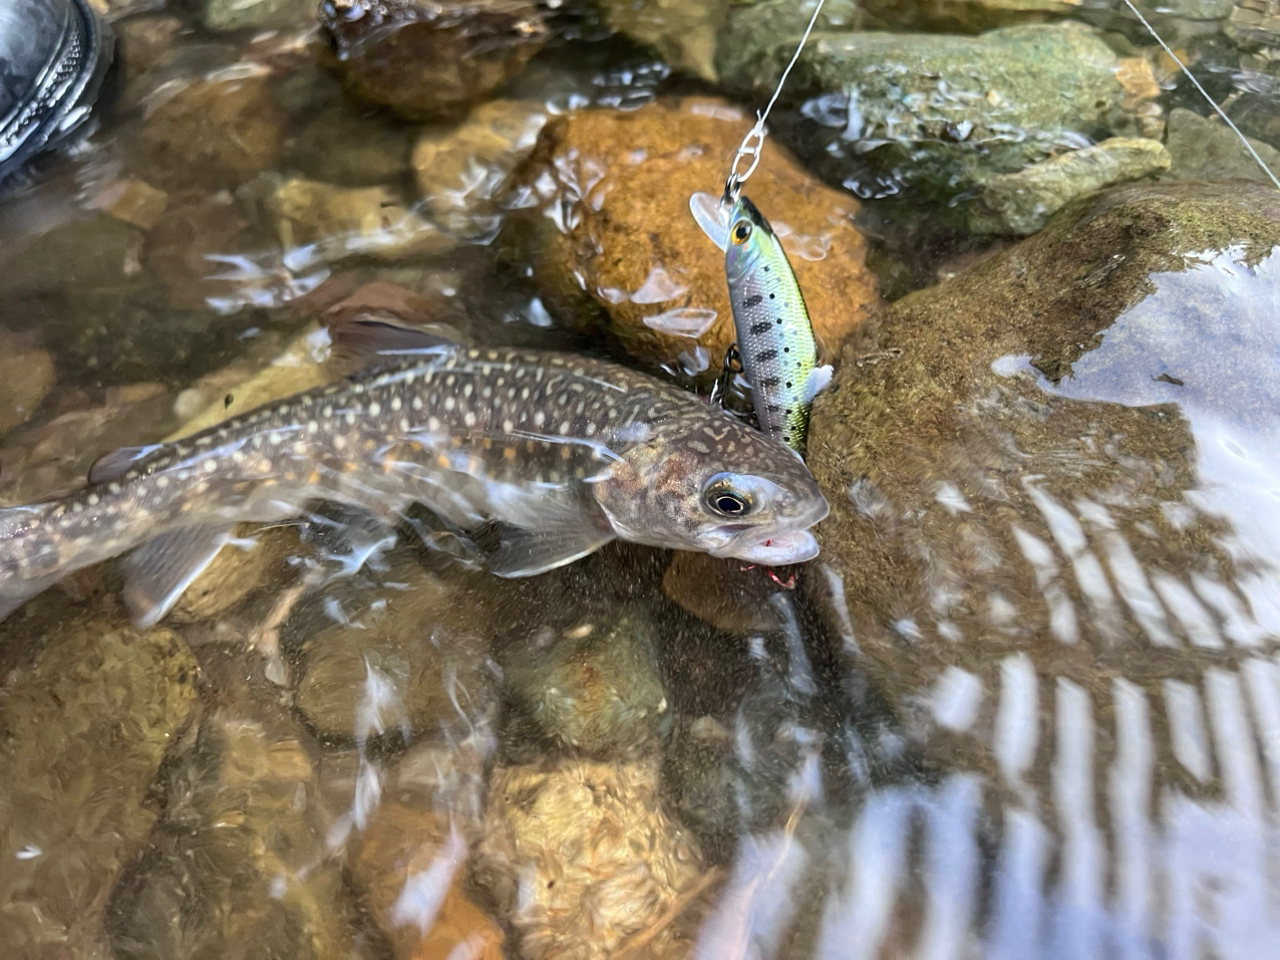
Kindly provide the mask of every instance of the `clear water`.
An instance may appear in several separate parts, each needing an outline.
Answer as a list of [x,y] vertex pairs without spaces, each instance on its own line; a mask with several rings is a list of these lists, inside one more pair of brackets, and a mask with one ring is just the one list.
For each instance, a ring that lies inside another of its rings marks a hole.
[[[113,564],[78,574],[0,625],[0,939],[11,957],[1261,957],[1280,955],[1280,695],[1275,340],[1214,329],[1173,333],[1164,354],[1234,358],[1209,378],[1221,389],[1177,398],[1194,442],[1187,504],[1168,504],[1169,523],[1192,530],[1191,510],[1214,520],[1214,536],[1178,548],[1193,570],[1169,573],[1133,502],[1074,502],[1024,476],[1041,525],[1020,532],[1021,555],[983,566],[960,589],[987,627],[960,640],[903,602],[879,611],[902,659],[901,676],[868,667],[875,642],[849,619],[857,587],[820,559],[789,589],[759,571],[676,569],[664,551],[614,545],[577,564],[528,581],[502,581],[328,510],[271,532],[147,637],[128,628]],[[547,310],[528,264],[493,255],[507,211],[447,224],[461,239],[446,251],[357,251],[332,233],[282,238],[266,200],[287,175],[371,189],[405,209],[417,200],[408,151],[422,130],[350,104],[296,35],[205,34],[182,12],[148,11],[118,21],[154,38],[156,65],[126,68],[120,99],[80,155],[0,206],[0,327],[16,378],[51,363],[54,385],[0,442],[0,503],[28,503],[77,483],[97,456],[245,409],[322,377],[306,338],[318,316],[373,280],[411,292],[418,309],[483,343],[569,348],[629,361],[618,346]],[[1058,386],[1041,380],[1022,355],[997,361],[1027,404],[1070,401],[1142,408],[1170,401],[1170,383],[1131,378],[1126,341],[1148,311],[1206,285],[1273,316],[1274,256],[1246,269],[1231,255],[1211,251],[1195,270],[1152,275],[1150,290]],[[703,89],[636,47],[593,27],[564,31],[505,91],[560,113],[570,109],[632,110],[661,94]],[[877,242],[871,262],[889,299],[931,282],[989,242],[938,227],[928,207],[874,189],[862,219]],[[210,141],[190,164],[165,166],[151,123],[186,85],[208,79],[260,86],[252,144],[217,143],[198,122],[169,135]],[[1276,115],[1272,87],[1220,67],[1230,41],[1197,26],[1186,33],[1220,87],[1239,83],[1252,134],[1266,138]],[[970,510],[957,474],[929,509],[887,531],[925,548],[939,529],[982,546],[982,531],[932,523]],[[1119,621],[1138,624],[1153,644],[1142,658],[1116,654],[1105,641]],[[1117,492],[1160,467],[1099,454]],[[833,492],[873,519],[893,507],[858,485]],[[722,599],[689,612],[663,584],[672,577]],[[1036,572],[1034,593],[1009,595],[1000,563]],[[994,428],[1018,405],[975,399],[975,419]],[[1237,565],[1229,590],[1207,573],[1225,555]],[[1090,638],[1059,659],[1063,631]],[[1164,102],[1195,106],[1178,86]]]

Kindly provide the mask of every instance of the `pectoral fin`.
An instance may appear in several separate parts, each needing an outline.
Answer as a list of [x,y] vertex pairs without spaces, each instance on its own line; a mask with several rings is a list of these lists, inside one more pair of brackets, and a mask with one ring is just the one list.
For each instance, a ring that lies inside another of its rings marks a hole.
[[159,622],[179,599],[183,593],[208,566],[224,545],[232,539],[230,527],[193,526],[157,536],[136,550],[123,561],[125,576],[124,600],[135,623],[141,628],[149,628]]
[[488,558],[488,565],[492,573],[505,578],[513,578],[533,576],[570,563],[593,552],[615,538],[612,530],[591,525],[577,527],[567,527],[550,531],[534,531],[511,527],[502,530],[499,548]]
[[707,192],[696,192],[690,196],[689,204],[692,215],[705,234],[713,241],[720,250],[725,251],[728,246],[729,236],[728,209],[721,203],[721,198]]

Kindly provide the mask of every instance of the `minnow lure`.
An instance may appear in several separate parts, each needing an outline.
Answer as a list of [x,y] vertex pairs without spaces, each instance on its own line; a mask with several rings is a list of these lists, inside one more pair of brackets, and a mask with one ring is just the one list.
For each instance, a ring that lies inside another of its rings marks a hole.
[[[803,455],[811,406],[815,395],[830,383],[833,368],[818,363],[817,343],[801,290],[782,246],[765,217],[740,190],[760,162],[765,133],[765,121],[803,49],[822,9],[823,0],[819,0],[791,61],[784,70],[769,102],[735,153],[721,199],[703,192],[693,194],[689,201],[692,214],[705,233],[725,252],[725,268],[742,367],[751,388],[758,425],[762,431]],[[731,347],[725,358],[726,372],[735,349]],[[745,171],[738,172],[743,160],[750,161]]]
[[692,213],[704,231],[725,253],[725,269],[743,371],[752,388],[753,402],[760,430],[803,453],[810,410],[815,396],[831,382],[832,367],[818,364],[818,347],[802,292],[782,246],[765,217],[745,195],[739,195],[725,218],[726,203],[706,193],[695,193],[689,202]]

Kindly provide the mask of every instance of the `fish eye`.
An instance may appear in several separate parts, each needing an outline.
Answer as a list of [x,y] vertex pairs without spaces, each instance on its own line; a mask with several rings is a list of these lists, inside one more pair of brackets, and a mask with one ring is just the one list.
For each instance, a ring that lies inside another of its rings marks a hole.
[[734,243],[739,245],[745,243],[752,233],[752,225],[747,219],[741,219],[734,227],[732,233],[732,238]]
[[704,498],[707,505],[712,511],[726,517],[742,517],[752,512],[754,505],[751,495],[734,488],[726,479],[719,482],[714,483],[707,488]]

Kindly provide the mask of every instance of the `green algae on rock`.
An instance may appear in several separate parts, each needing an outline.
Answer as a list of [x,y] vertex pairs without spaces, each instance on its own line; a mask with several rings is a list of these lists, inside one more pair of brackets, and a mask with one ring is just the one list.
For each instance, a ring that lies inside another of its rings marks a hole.
[[505,686],[521,719],[531,723],[538,738],[597,759],[622,759],[653,751],[671,723],[667,700],[657,667],[655,627],[642,607],[632,606],[601,620],[589,617],[550,637],[540,630],[518,642],[506,645],[498,658],[504,669]]
[[[1119,60],[1094,30],[1074,22],[1001,28],[974,37],[853,31],[815,31],[789,78],[780,102],[818,123],[815,136],[806,135],[796,147],[838,172],[844,164],[868,165],[935,200],[950,201],[996,175],[1012,173],[1064,150],[1078,148],[1108,133],[1113,113],[1121,111],[1125,95],[1116,75]],[[761,101],[770,95],[794,49],[797,38],[759,27],[769,22],[767,4],[739,10],[721,41],[717,63],[726,86]]]
[[1141,138],[1112,137],[1094,145],[1062,154],[1012,173],[993,176],[982,185],[980,197],[968,217],[970,229],[976,232],[1028,235],[1040,230],[1052,215],[1076,198],[1109,186],[1150,176],[1167,170],[1171,163],[1169,152],[1158,141]]
[[[1271,373],[1280,351],[1271,305],[1280,297],[1280,197],[1270,187],[1196,184],[1121,187],[1069,207],[1039,234],[945,283],[907,296],[883,313],[871,338],[847,346],[838,382],[815,406],[809,462],[832,503],[832,516],[819,529],[833,613],[864,666],[909,716],[962,733],[961,742],[935,737],[930,748],[949,765],[972,763],[1048,790],[1045,751],[1010,761],[991,692],[1027,683],[1034,723],[1037,683],[1064,709],[1110,712],[1112,697],[1158,704],[1217,670],[1229,684],[1270,648],[1280,614],[1266,585],[1280,558],[1280,531],[1270,499],[1275,425],[1280,417],[1280,387]],[[1187,789],[1217,791],[1221,786],[1165,732],[1154,745],[1157,778]],[[961,710],[952,694],[966,690],[976,698]],[[1111,747],[1103,743],[1096,763],[1102,767]]]
[[102,922],[110,890],[128,860],[145,841],[156,815],[146,801],[171,740],[180,733],[196,698],[197,663],[180,637],[166,630],[138,631],[107,619],[75,620],[39,636],[22,617],[5,623],[4,645],[19,641],[37,653],[9,676],[0,697],[0,859],[0,940],[10,956],[106,956]]

